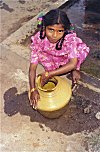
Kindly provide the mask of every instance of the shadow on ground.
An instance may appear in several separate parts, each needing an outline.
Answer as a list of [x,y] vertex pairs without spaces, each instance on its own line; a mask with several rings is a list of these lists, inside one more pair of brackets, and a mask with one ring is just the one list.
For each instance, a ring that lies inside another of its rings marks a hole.
[[[25,115],[30,117],[30,121],[33,122],[39,122],[39,125],[42,129],[43,131],[43,128],[41,124],[46,124],[44,125],[48,127],[53,131],[55,131],[63,133],[67,135],[72,135],[70,134],[77,133],[83,131],[89,131],[89,132],[94,130],[97,128],[98,128],[100,122],[95,118],[95,114],[99,111],[100,107],[100,104],[96,103],[98,102],[93,102],[81,96],[74,95],[73,99],[70,102],[64,115],[57,119],[48,119],[44,117],[38,112],[33,110],[32,107],[30,107],[28,99],[27,92],[23,92],[22,94],[17,94],[17,88],[15,87],[13,87],[11,88],[5,92],[4,97],[5,102],[4,103],[4,112],[10,117],[18,113],[22,114],[20,115]],[[88,113],[84,114],[86,113],[83,112],[86,107],[90,106],[91,108]]]

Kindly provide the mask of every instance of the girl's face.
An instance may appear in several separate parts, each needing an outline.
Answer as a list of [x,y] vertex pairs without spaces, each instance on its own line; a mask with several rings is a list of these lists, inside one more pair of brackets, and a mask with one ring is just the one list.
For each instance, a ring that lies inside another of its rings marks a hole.
[[51,43],[55,43],[60,39],[63,37],[65,31],[62,25],[60,24],[54,24],[56,25],[47,26],[46,29],[46,35],[48,39]]

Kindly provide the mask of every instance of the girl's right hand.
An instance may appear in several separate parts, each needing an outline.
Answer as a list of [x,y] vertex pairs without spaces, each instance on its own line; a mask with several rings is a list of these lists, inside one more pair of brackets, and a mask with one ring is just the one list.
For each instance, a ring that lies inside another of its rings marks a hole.
[[38,90],[34,90],[34,92],[31,92],[30,99],[30,105],[35,109],[37,109],[37,105],[38,101],[40,98],[40,96]]

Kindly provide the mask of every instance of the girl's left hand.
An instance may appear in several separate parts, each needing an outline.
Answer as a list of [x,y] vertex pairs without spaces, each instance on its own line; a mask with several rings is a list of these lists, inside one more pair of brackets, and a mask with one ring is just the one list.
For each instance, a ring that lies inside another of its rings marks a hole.
[[50,78],[49,72],[44,72],[40,74],[37,76],[41,76],[40,80],[41,84],[41,88],[42,87],[47,83],[48,83],[48,82]]

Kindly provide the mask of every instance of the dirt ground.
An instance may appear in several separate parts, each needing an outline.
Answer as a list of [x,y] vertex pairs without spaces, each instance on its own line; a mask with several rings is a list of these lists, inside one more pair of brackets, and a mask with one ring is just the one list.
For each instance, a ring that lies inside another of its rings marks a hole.
[[43,0],[16,0],[18,1],[12,0],[0,0],[1,20],[2,23],[1,28],[1,32],[2,30],[0,37],[1,41],[2,41],[8,36],[12,33],[16,31],[18,29],[24,24],[35,16],[44,9],[49,7],[52,2],[56,2],[58,0],[45,0],[47,1]]
[[[1,43],[1,56],[0,60],[1,66],[0,70],[1,76],[1,90],[0,94],[1,98],[0,111],[1,115],[0,119],[1,124],[0,143],[0,150],[3,152],[39,152],[100,152],[100,80],[87,74],[83,72],[81,74],[82,77],[80,82],[73,93],[71,100],[66,107],[66,112],[60,117],[56,119],[48,119],[42,116],[39,112],[34,110],[30,107],[27,92],[29,87],[28,84],[28,75],[29,61],[26,57],[21,51],[28,49],[27,51],[29,54],[29,49],[24,44],[24,49],[20,50],[19,44],[15,45],[13,49]],[[6,0],[0,0],[1,16],[2,25],[1,36],[1,42],[16,31],[37,14],[46,7],[50,8],[48,7],[53,3],[57,0],[48,1],[42,0],[43,1],[27,0],[20,0],[16,1]],[[44,69],[39,65],[37,74]],[[15,52],[19,49],[18,53]],[[99,117],[96,116],[99,114]]]

